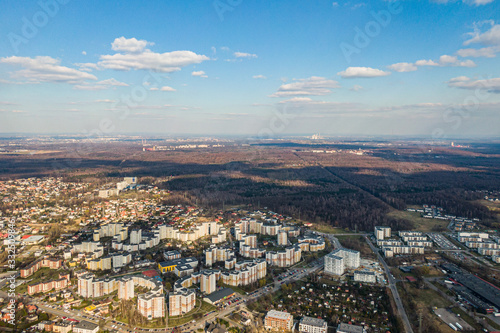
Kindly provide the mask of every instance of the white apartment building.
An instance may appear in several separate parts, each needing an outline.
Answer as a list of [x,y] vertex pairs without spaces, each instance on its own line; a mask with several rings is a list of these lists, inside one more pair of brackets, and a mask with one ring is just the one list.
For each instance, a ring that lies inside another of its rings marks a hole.
[[183,288],[169,294],[169,316],[178,316],[187,313],[192,310],[195,306],[196,302],[195,291],[187,288]]
[[327,333],[328,328],[327,327],[327,323],[326,321],[322,319],[304,316],[300,321],[299,324],[299,332],[310,333]]
[[376,281],[376,277],[375,273],[370,271],[364,270],[356,270],[354,273],[354,281],[361,282],[375,283]]
[[160,318],[165,316],[165,300],[163,294],[158,294],[151,292],[147,292],[149,293],[142,294],[138,296],[138,310],[142,315],[148,319]]
[[217,279],[216,276],[216,272],[212,271],[205,271],[201,273],[200,290],[202,292],[207,293],[205,294],[210,294],[216,291],[216,283]]

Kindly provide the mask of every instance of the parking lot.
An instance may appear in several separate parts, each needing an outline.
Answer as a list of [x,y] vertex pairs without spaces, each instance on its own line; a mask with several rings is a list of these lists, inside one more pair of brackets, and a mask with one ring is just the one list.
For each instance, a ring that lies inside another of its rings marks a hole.
[[[472,331],[475,329],[472,327],[466,322],[461,318],[459,317],[454,313],[446,309],[442,308],[439,308],[434,310],[435,314],[444,322],[448,325],[451,324],[459,330],[467,330]],[[461,326],[462,328],[459,327]]]
[[446,250],[459,250],[459,248],[444,236],[444,235],[436,233],[427,233],[428,237],[439,247]]

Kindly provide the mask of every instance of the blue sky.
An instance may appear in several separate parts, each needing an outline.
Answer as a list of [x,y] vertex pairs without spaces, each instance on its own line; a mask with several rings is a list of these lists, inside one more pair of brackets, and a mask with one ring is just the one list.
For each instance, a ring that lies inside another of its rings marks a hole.
[[412,1],[268,1],[228,0],[204,1],[102,1],[42,0],[38,1],[0,1],[0,133],[72,133],[104,135],[136,133],[212,135],[219,134],[240,134],[259,137],[320,133],[324,135],[354,136],[363,135],[417,135],[435,139],[476,136],[498,136],[500,97],[500,0]]

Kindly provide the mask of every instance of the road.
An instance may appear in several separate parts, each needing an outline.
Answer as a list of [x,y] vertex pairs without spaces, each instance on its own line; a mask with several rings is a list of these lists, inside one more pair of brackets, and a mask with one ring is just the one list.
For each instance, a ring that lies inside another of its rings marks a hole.
[[[79,313],[75,313],[75,311],[71,310],[65,310],[54,308],[49,307],[41,302],[36,300],[28,296],[24,298],[28,300],[33,304],[37,306],[40,309],[47,313],[53,314],[60,317],[66,317],[78,320],[79,321],[85,321],[93,323],[97,325],[99,324],[97,320],[88,319],[83,317]],[[0,290],[0,296],[8,300],[8,294]],[[112,324],[108,323],[104,326],[109,330],[113,329]],[[127,332],[123,329],[117,329],[121,332]]]
[[[221,310],[213,312],[194,323],[187,323],[179,327],[184,332],[193,331],[204,326],[205,322],[213,320],[218,317],[223,317],[227,316],[233,312],[240,306],[244,307],[247,302],[255,299],[267,293],[278,291],[284,283],[301,279],[324,266],[324,259],[320,258],[313,262],[313,267],[307,268],[298,268],[290,267],[288,271],[293,271],[297,273],[287,276],[280,281],[276,280],[273,283],[256,290],[249,295],[241,295],[241,301],[232,304]],[[407,333],[413,333],[408,319],[396,287],[395,281],[387,265],[378,252],[367,238],[367,234],[359,233],[329,234],[318,232],[316,233],[329,239],[333,244],[335,249],[342,248],[341,244],[335,236],[350,235],[355,235],[364,236],[371,249],[376,253],[386,272],[390,288],[402,319]],[[66,316],[80,321],[84,320],[98,325],[98,318],[89,319],[82,316],[80,310],[65,310],[58,308],[53,308],[31,297],[27,297],[42,310],[60,317]],[[120,332],[149,332],[151,329],[141,328],[138,327],[131,330],[126,326],[119,326],[115,328]],[[170,332],[173,327],[154,329],[155,332]],[[114,323],[109,322],[104,326],[108,329],[113,329]],[[0,296],[7,297],[6,293],[0,291]]]
[[405,310],[399,295],[396,285],[396,281],[393,276],[388,266],[383,258],[378,251],[373,245],[366,235],[365,238],[366,241],[374,253],[377,255],[378,259],[382,264],[386,273],[388,280],[388,285],[391,291],[396,305],[399,313],[403,322],[403,324],[407,333],[413,333],[413,331]]

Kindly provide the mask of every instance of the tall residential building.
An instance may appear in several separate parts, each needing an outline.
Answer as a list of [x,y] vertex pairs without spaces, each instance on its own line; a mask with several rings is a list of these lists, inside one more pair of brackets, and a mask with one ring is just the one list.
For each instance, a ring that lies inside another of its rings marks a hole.
[[360,254],[358,251],[342,248],[335,250],[329,254],[325,256],[325,272],[328,273],[338,275],[342,275],[346,268],[350,268],[354,269],[360,267]]
[[93,297],[93,277],[91,274],[87,274],[82,276],[78,279],[78,294],[84,298],[88,298]]
[[324,269],[326,273],[337,275],[343,275],[345,270],[344,261],[345,260],[341,257],[330,253],[324,257]]
[[286,246],[288,242],[287,237],[287,232],[285,231],[279,231],[277,237],[277,241],[278,245]]
[[271,330],[284,331],[291,331],[293,324],[293,316],[289,313],[275,310],[271,310],[266,314],[264,325],[265,329]]
[[134,283],[132,278],[124,278],[126,277],[119,279],[118,288],[118,298],[121,299],[126,299],[124,300],[132,299],[134,296]]
[[391,236],[391,229],[390,227],[380,226],[375,226],[374,232],[377,240],[382,240],[386,238],[390,238]]
[[138,229],[140,230],[132,230],[130,234],[130,244],[138,244],[141,242],[142,238],[142,230]]
[[145,317],[149,319],[165,317],[165,300],[163,294],[158,294],[151,292],[147,292],[149,293],[142,294],[138,296],[138,311]]
[[206,294],[210,294],[216,291],[216,273],[212,271],[205,271],[201,273],[200,291],[206,293]]
[[187,313],[192,310],[195,306],[196,302],[195,291],[187,288],[183,288],[169,294],[169,316],[178,316]]

